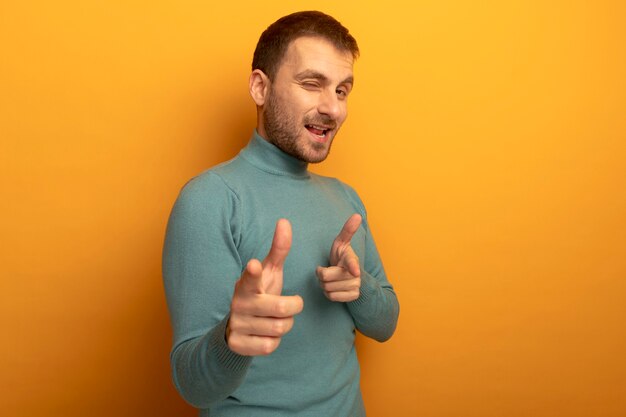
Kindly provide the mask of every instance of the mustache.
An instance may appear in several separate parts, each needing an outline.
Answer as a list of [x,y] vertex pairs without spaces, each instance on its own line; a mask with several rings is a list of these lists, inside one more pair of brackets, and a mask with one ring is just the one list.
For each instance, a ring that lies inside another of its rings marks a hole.
[[332,118],[328,116],[324,115],[320,115],[319,117],[305,118],[304,123],[307,125],[321,125],[329,128],[330,129],[334,129],[338,126],[337,125],[336,121]]

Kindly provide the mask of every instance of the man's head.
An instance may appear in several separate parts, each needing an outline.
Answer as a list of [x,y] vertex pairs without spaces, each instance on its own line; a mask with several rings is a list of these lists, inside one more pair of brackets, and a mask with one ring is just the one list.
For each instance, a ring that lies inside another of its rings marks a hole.
[[352,65],[359,52],[356,41],[341,24],[331,17],[320,12],[300,12],[283,17],[273,24],[262,34],[254,54],[253,69],[250,79],[250,93],[257,106],[258,121],[257,126],[260,135],[293,156],[306,162],[320,162],[327,157],[333,139],[347,115],[347,97],[353,85]]
[[268,27],[261,35],[253,55],[252,70],[259,69],[268,76],[270,80],[274,80],[277,70],[291,42],[300,37],[314,37],[326,39],[339,50],[345,52],[350,52],[355,60],[359,57],[359,49],[356,41],[345,27],[334,18],[319,11],[304,11],[294,13],[281,18]]

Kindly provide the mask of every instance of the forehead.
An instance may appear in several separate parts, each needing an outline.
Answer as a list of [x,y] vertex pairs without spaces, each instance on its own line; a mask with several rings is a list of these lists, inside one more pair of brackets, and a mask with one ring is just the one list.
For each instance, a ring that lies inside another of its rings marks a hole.
[[331,79],[343,80],[352,76],[354,60],[351,52],[339,50],[330,42],[325,39],[316,37],[300,37],[291,42],[284,56],[278,72],[278,76],[294,74],[307,70],[314,70],[323,74]]

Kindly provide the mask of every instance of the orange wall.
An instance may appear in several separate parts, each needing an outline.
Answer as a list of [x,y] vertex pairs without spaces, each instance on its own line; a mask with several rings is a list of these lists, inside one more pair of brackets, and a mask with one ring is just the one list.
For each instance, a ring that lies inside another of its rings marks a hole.
[[[359,339],[365,401],[371,416],[471,417],[476,416],[626,416],[626,332],[622,322],[626,312],[626,8],[622,1],[513,1],[464,1],[368,2],[307,1],[298,3],[297,9],[319,8],[335,15],[351,29],[362,46],[349,118],[327,162],[314,169],[350,182],[363,195],[388,272],[401,299],[401,318],[396,336],[386,345]],[[196,414],[178,398],[169,379],[168,353],[171,335],[160,277],[160,254],[167,216],[179,189],[189,177],[235,154],[245,143],[254,125],[254,109],[246,88],[252,51],[260,32],[274,19],[296,9],[291,1],[253,2],[92,2],[6,1],[0,7],[0,182],[2,197],[0,204],[0,414],[10,416],[190,416]]]

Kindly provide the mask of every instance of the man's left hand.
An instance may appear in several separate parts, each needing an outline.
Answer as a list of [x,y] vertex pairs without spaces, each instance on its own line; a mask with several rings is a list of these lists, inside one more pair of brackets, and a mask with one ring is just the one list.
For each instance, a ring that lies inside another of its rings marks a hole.
[[330,266],[326,267],[317,266],[316,272],[320,285],[326,296],[329,300],[337,302],[347,302],[356,300],[359,296],[361,283],[360,272],[359,259],[351,246],[351,239],[358,229],[362,221],[360,214],[353,214],[346,222],[338,235],[335,239],[331,248],[330,257]]

